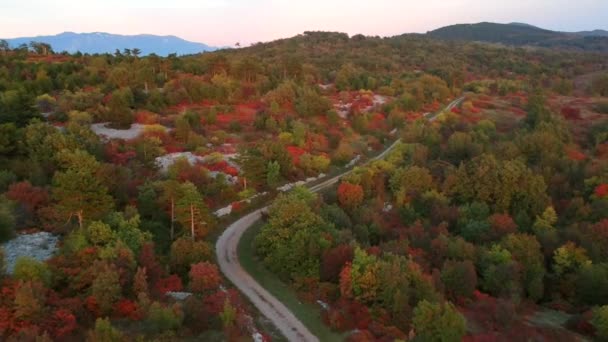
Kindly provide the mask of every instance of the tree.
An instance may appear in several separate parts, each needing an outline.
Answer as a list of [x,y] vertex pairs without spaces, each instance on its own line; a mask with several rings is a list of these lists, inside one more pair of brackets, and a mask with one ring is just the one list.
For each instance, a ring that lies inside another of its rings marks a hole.
[[602,263],[598,264],[593,264],[583,267],[577,275],[576,286],[576,293],[579,301],[588,305],[608,305],[608,263]]
[[138,267],[134,277],[133,284],[133,293],[137,295],[141,293],[145,294],[145,295],[149,296],[148,283],[148,281],[145,267]]
[[477,275],[475,269],[475,267],[472,262],[468,260],[462,261],[453,261],[449,260],[445,262],[441,271],[441,281],[445,286],[450,298],[456,300],[462,298],[470,298],[477,286]]
[[87,335],[87,342],[114,342],[123,340],[123,335],[120,331],[113,327],[108,317],[104,318],[97,318],[94,329],[89,331]]
[[507,214],[501,214],[497,213],[492,215],[488,218],[491,227],[489,239],[493,240],[497,240],[503,237],[513,233],[517,233],[517,225],[511,216]]
[[181,184],[179,193],[180,197],[176,204],[176,220],[184,227],[188,227],[191,235],[191,239],[194,240],[197,238],[202,239],[208,234],[212,222],[208,210],[203,201],[202,195],[200,194],[195,185],[189,182]]
[[482,289],[495,296],[512,296],[520,293],[520,286],[519,275],[517,271],[517,265],[512,259],[511,253],[507,250],[499,245],[494,245],[490,248],[482,252],[480,263],[481,274],[482,278],[481,285]]
[[192,264],[190,270],[189,275],[190,281],[189,286],[192,292],[203,292],[212,290],[216,290],[219,286],[221,282],[221,277],[218,269],[216,265],[208,262],[201,262],[196,264]]
[[171,246],[169,258],[171,269],[175,272],[181,275],[186,275],[190,269],[190,265],[205,261],[211,260],[213,250],[209,243],[202,241],[194,241],[185,237],[181,237],[174,241]]
[[378,294],[381,284],[378,275],[380,267],[376,256],[367,254],[363,249],[356,248],[354,252],[354,256],[351,267],[351,274],[352,290],[354,298],[362,303],[372,303],[377,300]]
[[303,87],[297,90],[297,96],[295,106],[296,110],[301,116],[306,117],[325,114],[331,108],[331,104],[327,98],[320,96],[316,90],[312,88],[308,87]]
[[299,157],[299,165],[302,170],[307,174],[311,175],[315,175],[319,173],[326,172],[331,162],[329,158],[323,155],[314,156],[308,153],[305,153]]
[[95,298],[100,310],[102,314],[106,314],[110,313],[114,305],[121,297],[121,288],[119,275],[114,265],[102,264],[94,266],[96,270],[97,275],[91,286],[91,295]]
[[115,242],[116,240],[116,235],[110,226],[100,221],[95,221],[88,225],[86,232],[88,239],[93,245],[100,246],[105,246]]
[[527,115],[525,119],[525,122],[529,128],[535,128],[539,126],[542,122],[546,122],[551,119],[551,115],[550,111],[546,107],[546,102],[543,94],[541,89],[538,88],[532,91],[534,92],[530,96],[528,101],[527,110]]
[[561,276],[571,273],[577,273],[581,268],[591,264],[591,260],[587,256],[586,251],[584,248],[576,246],[573,242],[568,242],[555,250],[553,257],[553,268],[556,275]]
[[600,96],[608,96],[608,73],[604,73],[595,77],[592,81],[591,87],[591,91],[595,94],[599,95]]
[[303,277],[311,277],[318,278],[320,269],[320,258],[324,250],[329,247],[330,243],[327,239],[327,233],[333,233],[333,227],[325,221],[311,209],[310,203],[318,197],[305,189],[297,188],[289,194],[280,196],[269,209],[269,219],[267,224],[263,226],[254,243],[259,254],[263,259],[265,265],[284,279]]
[[476,143],[471,135],[467,133],[461,132],[456,132],[452,134],[448,140],[446,150],[447,159],[454,165],[458,165],[461,161],[468,160],[478,155],[482,150],[482,146]]
[[139,253],[138,258],[138,262],[141,267],[145,268],[145,272],[149,283],[153,283],[159,279],[163,275],[163,270],[157,258],[155,253],[154,244],[149,242],[143,245]]
[[14,123],[8,123],[0,124],[0,156],[12,156],[16,152],[18,147],[17,143],[20,139],[21,132]]
[[69,220],[75,216],[78,218],[78,223],[81,229],[85,219],[94,219],[99,218],[111,210],[113,206],[112,197],[109,196],[107,188],[103,185],[95,175],[100,166],[93,156],[81,150],[71,151],[65,150],[59,153],[59,158],[62,162],[63,166],[63,171],[57,172],[53,178],[53,184],[52,197],[56,203],[55,208],[59,214]]
[[364,194],[363,189],[360,185],[353,184],[346,182],[342,182],[339,186],[337,190],[338,200],[341,206],[347,210],[351,211],[355,209],[362,204],[364,198]]
[[116,90],[112,93],[107,105],[108,111],[108,119],[115,128],[129,128],[133,122],[133,118],[132,107],[134,103],[134,97],[130,88],[127,87]]
[[48,287],[51,283],[51,278],[52,274],[48,267],[45,263],[38,261],[30,257],[23,256],[18,258],[15,264],[13,272],[13,278],[24,281],[30,281],[39,282]]
[[394,173],[390,180],[390,187],[396,197],[396,203],[400,205],[406,204],[415,196],[425,192],[433,188],[433,179],[428,169],[416,166],[409,166],[411,167],[397,169]]
[[542,298],[544,291],[545,261],[541,250],[541,246],[535,236],[524,234],[511,234],[506,237],[501,244],[506,249],[510,252],[512,257],[518,264],[521,274],[522,285],[526,295],[531,299],[536,301]]
[[267,181],[266,182],[268,186],[272,188],[278,185],[280,181],[281,176],[281,172],[280,165],[277,161],[270,161],[267,166],[267,173],[266,177]]
[[413,325],[416,335],[416,339],[422,341],[455,342],[461,341],[466,331],[466,320],[456,309],[453,304],[447,302],[442,304],[438,303],[432,303],[425,300],[418,303],[414,310]]
[[0,41],[0,52],[2,52],[3,56],[6,52],[10,51],[10,47],[7,41],[3,39],[1,40]]
[[14,212],[14,207],[12,202],[6,200],[6,198],[2,195],[0,195],[0,242],[6,241],[10,239],[14,236],[15,232],[16,218]]
[[220,314],[220,318],[222,322],[224,329],[228,329],[233,326],[235,322],[237,317],[237,312],[235,307],[230,303],[229,298],[226,298],[222,312]]
[[36,322],[43,317],[45,309],[45,295],[44,297],[45,290],[39,283],[35,283],[31,281],[19,282],[19,284],[15,293],[15,315],[19,320]]
[[604,305],[595,309],[593,313],[592,323],[596,330],[596,336],[602,341],[608,341],[608,305]]
[[542,215],[537,217],[533,227],[535,232],[539,232],[550,231],[554,229],[554,226],[558,219],[557,214],[552,206],[546,208]]
[[47,43],[31,41],[29,44],[30,47],[36,54],[41,55],[45,55],[52,54],[53,52],[51,45]]
[[168,207],[170,218],[170,237],[173,242],[175,235],[176,209],[176,204],[177,200],[180,196],[180,192],[181,188],[179,183],[174,180],[166,180],[160,184],[162,194],[160,200],[164,205],[164,207]]
[[354,250],[352,246],[343,244],[327,250],[323,253],[320,276],[322,281],[338,282],[340,273],[343,267],[348,263],[352,262],[354,255]]
[[493,154],[483,154],[461,165],[447,184],[448,189],[447,194],[463,202],[469,202],[478,201],[483,202],[490,206],[494,211],[514,213],[522,212],[533,217],[546,208],[550,198],[546,193],[547,186],[542,176],[534,173],[520,160],[497,160]]
[[153,302],[148,311],[148,315],[146,321],[153,332],[159,333],[167,331],[174,331],[178,329],[181,325],[183,320],[183,314],[177,305],[172,307],[165,307],[161,304],[157,302]]

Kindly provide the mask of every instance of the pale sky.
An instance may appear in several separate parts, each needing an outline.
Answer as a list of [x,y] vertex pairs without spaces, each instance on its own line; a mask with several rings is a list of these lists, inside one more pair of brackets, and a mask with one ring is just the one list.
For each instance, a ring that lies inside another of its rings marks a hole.
[[0,0],[0,38],[57,34],[65,31],[82,32],[106,32],[120,34],[140,34],[175,35],[185,39],[217,46],[232,45],[237,42],[246,45],[250,43],[294,36],[305,31],[319,30],[336,31],[357,34],[388,36],[412,32],[424,32],[450,24],[486,21],[506,23],[511,22],[523,22],[552,30],[575,31],[598,29],[608,29],[608,0],[367,0],[119,0]]

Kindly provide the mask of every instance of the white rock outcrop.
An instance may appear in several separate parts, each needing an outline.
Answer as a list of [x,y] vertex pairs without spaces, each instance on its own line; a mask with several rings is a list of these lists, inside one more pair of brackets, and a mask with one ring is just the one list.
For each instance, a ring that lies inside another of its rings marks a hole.
[[48,232],[39,232],[37,233],[20,235],[13,239],[1,245],[2,249],[4,250],[6,266],[6,272],[10,274],[13,272],[17,259],[21,257],[30,257],[39,261],[46,261],[52,257],[57,248],[58,237]]

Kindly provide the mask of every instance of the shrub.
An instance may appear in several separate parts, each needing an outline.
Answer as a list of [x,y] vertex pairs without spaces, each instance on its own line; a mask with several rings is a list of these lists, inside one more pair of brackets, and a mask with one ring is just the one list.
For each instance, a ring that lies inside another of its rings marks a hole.
[[159,302],[155,302],[151,304],[148,313],[147,322],[150,329],[158,333],[167,331],[172,330],[177,330],[181,326],[183,319],[183,315],[180,310],[176,307],[163,307]]
[[596,330],[596,337],[601,341],[608,341],[608,305],[604,305],[594,310],[593,314],[592,323]]
[[221,282],[221,277],[217,266],[211,263],[207,262],[201,262],[196,264],[191,265],[191,268],[189,274],[190,281],[189,286],[192,291],[197,292],[202,292],[217,289]]
[[443,304],[433,303],[423,300],[414,308],[413,326],[416,332],[416,339],[422,341],[427,341],[456,342],[461,340],[465,333],[466,329],[466,320],[456,309],[452,304],[448,302]]
[[21,257],[17,259],[14,270],[13,277],[16,279],[26,281],[38,281],[42,283],[47,286],[49,286],[51,281],[51,273],[46,264],[29,257]]
[[108,318],[98,318],[95,323],[95,326],[93,330],[89,331],[87,338],[87,341],[95,342],[116,341],[121,341],[123,337],[122,333],[118,330],[114,328]]

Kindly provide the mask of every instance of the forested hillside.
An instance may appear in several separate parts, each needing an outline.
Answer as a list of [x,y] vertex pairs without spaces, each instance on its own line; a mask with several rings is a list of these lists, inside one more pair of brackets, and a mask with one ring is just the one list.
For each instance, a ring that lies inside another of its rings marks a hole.
[[[497,47],[474,43],[440,41],[416,34],[385,38],[310,31],[293,38],[192,56],[142,57],[130,50],[104,55],[56,54],[45,43],[14,49],[0,43],[0,241],[47,231],[60,240],[51,258],[35,257],[12,241],[5,244],[0,259],[0,340],[87,340],[91,341],[280,339],[279,335],[220,274],[212,244],[229,222],[277,197],[252,245],[258,262],[290,286],[301,301],[317,305],[326,325],[349,340],[481,341],[532,338],[570,341],[582,335],[608,338],[608,60],[604,54]],[[336,187],[318,196],[303,188],[326,176],[338,174],[351,166],[356,166]],[[402,143],[383,160],[363,163],[397,139]],[[440,112],[448,102],[464,95],[464,100],[451,111]],[[547,313],[563,318],[563,324],[546,324]]]
[[484,22],[475,24],[459,24],[444,27],[428,32],[428,35],[437,38],[449,40],[468,41],[475,41],[497,43],[513,46],[520,46],[541,47],[596,52],[608,52],[608,36],[606,31],[600,30],[581,32],[561,32],[546,30],[530,25],[514,23],[508,24],[501,24]]

